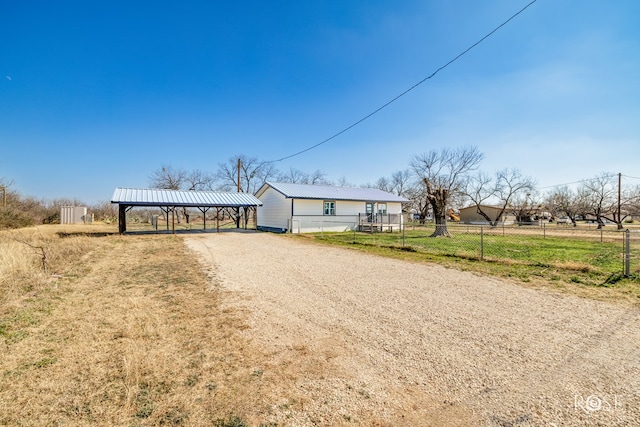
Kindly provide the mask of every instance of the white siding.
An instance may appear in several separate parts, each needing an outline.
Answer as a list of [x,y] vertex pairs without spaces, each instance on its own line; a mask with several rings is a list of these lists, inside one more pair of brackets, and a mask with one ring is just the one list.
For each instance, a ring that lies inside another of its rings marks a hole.
[[280,193],[269,187],[259,198],[263,202],[263,206],[258,206],[258,227],[267,227],[287,229],[289,228],[289,220],[291,216],[291,200],[286,198]]
[[291,223],[291,232],[294,233],[318,232],[327,231],[340,232],[352,230],[357,226],[357,218],[350,216],[337,217],[320,215],[318,216],[293,216]]
[[336,203],[336,215],[343,216],[345,215],[354,216],[356,221],[357,221],[358,214],[365,213],[365,202],[361,201],[348,201],[338,200]]
[[402,206],[400,202],[387,202],[387,212],[390,214],[401,214],[402,212]]
[[314,215],[323,216],[323,200],[294,199],[293,206],[293,216],[301,216]]
[[[314,215],[323,216],[324,206],[324,200],[295,199],[294,202],[293,216],[299,216]],[[359,213],[365,213],[365,202],[359,201],[354,201],[334,200],[328,199],[325,201],[335,201],[336,205],[335,206],[336,216],[353,216],[357,217]]]

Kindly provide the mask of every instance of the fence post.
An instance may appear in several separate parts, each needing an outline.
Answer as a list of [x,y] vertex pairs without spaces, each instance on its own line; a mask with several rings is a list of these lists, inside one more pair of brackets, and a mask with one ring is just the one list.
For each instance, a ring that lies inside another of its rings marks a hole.
[[629,277],[630,273],[630,231],[628,228],[625,232],[625,251],[624,272],[624,277]]
[[404,224],[401,224],[400,226],[402,229],[402,245],[404,248],[405,244],[405,229]]
[[546,225],[545,223],[541,224],[543,225],[543,239],[546,239]]
[[481,246],[481,253],[480,260],[483,261],[484,257],[484,235],[483,231],[484,227],[482,225],[480,231],[481,231],[480,235],[481,239],[480,238]]

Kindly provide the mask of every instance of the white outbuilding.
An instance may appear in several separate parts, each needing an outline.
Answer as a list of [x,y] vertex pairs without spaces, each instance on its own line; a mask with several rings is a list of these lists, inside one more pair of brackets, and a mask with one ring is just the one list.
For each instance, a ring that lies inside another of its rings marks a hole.
[[368,231],[399,231],[402,224],[402,203],[410,202],[406,198],[374,188],[360,188],[319,185],[265,182],[255,195],[263,203],[258,208],[258,229],[281,232],[302,233],[308,232],[357,230]]

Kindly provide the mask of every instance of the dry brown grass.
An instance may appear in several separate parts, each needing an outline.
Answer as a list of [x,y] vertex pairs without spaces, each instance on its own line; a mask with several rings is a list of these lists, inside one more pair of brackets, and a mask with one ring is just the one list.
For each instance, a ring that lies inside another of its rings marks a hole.
[[[118,236],[114,226],[48,226],[0,233],[0,416],[0,425],[51,426],[163,426],[174,425],[235,427],[295,425],[317,399],[334,399],[334,396],[313,396],[299,384],[313,384],[341,375],[330,353],[315,353],[302,344],[271,353],[246,338],[247,314],[238,308],[237,296],[215,285],[215,270],[208,276],[180,237],[169,235]],[[446,425],[465,425],[462,414],[455,415],[450,408],[440,408],[430,396],[407,395],[407,409],[398,409],[395,418],[381,415],[365,404],[347,417],[340,413],[305,414],[305,425],[397,425],[401,420],[417,426],[423,413],[412,408],[420,402],[433,409],[429,418],[437,421],[442,413],[448,420]],[[346,379],[335,387],[366,402],[368,397]]]
[[[241,420],[255,426],[266,418],[274,401],[295,402],[287,395],[284,371],[270,369],[269,377],[261,372],[268,358],[240,335],[244,325],[244,313],[221,304],[225,297],[222,289],[210,289],[209,280],[192,257],[186,253],[182,239],[174,236],[117,236],[112,227],[51,227],[2,234],[0,245],[2,299],[0,309],[0,425],[50,426],[55,425],[212,425]],[[40,252],[16,239],[45,249],[48,265],[46,274],[41,267]]]

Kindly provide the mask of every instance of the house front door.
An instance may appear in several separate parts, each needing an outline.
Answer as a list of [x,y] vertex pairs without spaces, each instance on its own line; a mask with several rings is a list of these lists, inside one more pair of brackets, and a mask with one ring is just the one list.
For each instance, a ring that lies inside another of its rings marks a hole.
[[366,208],[367,222],[371,223],[374,222],[375,222],[374,213],[374,203],[368,202],[366,204]]

